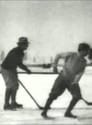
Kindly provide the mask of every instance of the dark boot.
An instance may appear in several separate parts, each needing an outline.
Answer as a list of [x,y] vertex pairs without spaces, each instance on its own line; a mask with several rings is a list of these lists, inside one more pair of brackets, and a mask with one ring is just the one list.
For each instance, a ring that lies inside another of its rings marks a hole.
[[66,111],[64,116],[66,117],[77,118],[77,116],[73,115],[71,112],[74,106],[75,106],[79,99],[73,98],[70,103],[69,107],[67,109],[67,111]]
[[65,117],[76,118],[77,118],[77,116],[72,114],[73,113],[67,113],[69,112],[65,113]]
[[9,104],[7,106],[5,103],[4,108],[4,110],[11,110],[15,111],[17,109]]
[[11,106],[15,108],[16,108],[15,104],[16,100],[16,96],[17,90],[16,89],[12,89],[11,100]]
[[47,113],[48,109],[50,109],[50,106],[53,100],[49,98],[48,99],[45,105],[43,112],[41,113],[42,117],[47,118],[48,118]]
[[19,108],[23,108],[23,105],[21,104],[19,104],[16,102],[12,104],[14,107]]

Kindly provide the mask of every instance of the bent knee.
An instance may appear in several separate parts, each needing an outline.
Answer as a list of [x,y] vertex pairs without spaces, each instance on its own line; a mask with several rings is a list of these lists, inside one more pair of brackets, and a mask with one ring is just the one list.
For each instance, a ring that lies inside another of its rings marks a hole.
[[73,98],[77,100],[80,100],[82,98],[81,95],[74,95]]
[[49,96],[51,100],[53,100],[57,99],[57,98],[59,95],[55,93],[51,93]]

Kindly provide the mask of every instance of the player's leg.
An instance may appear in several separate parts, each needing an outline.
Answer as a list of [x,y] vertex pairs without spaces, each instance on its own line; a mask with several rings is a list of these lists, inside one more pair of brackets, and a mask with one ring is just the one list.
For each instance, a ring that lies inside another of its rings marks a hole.
[[65,86],[63,77],[59,76],[55,81],[55,82],[52,88],[51,93],[50,93],[45,105],[44,109],[41,115],[44,117],[47,117],[47,111],[49,110],[50,106],[55,99],[63,93],[66,87]]
[[44,109],[42,113],[40,114],[44,117],[47,118],[48,117],[47,114],[48,111],[50,106],[52,103],[54,99],[55,98],[52,98],[49,96],[44,107]]
[[1,68],[1,73],[5,82],[6,87],[5,94],[5,98],[4,109],[6,110],[11,109],[9,110],[13,110],[13,109],[10,104],[10,99],[12,91],[11,92],[12,88],[12,84],[13,86],[12,82],[12,78],[11,74],[12,74],[10,70],[7,70],[3,68]]
[[74,98],[73,97],[65,113],[65,117],[68,117],[77,118],[77,116],[73,115],[71,112],[78,101],[80,99]]
[[22,104],[18,104],[16,101],[16,99],[17,89],[12,88],[14,89],[12,89],[11,100],[11,106],[15,108],[22,108],[24,106]]
[[16,97],[19,86],[18,82],[17,78],[18,80],[17,75],[17,74],[14,70],[11,75],[12,88],[11,95],[11,106],[15,108],[22,108],[22,104],[18,104],[16,101]]
[[5,95],[5,101],[4,106],[4,110],[10,109],[10,103],[9,103],[11,95],[11,88],[7,88],[6,86]]
[[82,97],[81,98],[81,93],[80,88],[78,84],[73,84],[75,85],[71,85],[73,86],[69,89],[68,89],[72,95],[72,99],[65,113],[65,117],[70,117],[75,118],[78,117],[72,114],[72,111],[74,107],[77,103]]
[[11,95],[11,106],[15,108],[23,108],[23,105],[22,104],[18,104],[16,100],[16,97],[18,89],[18,84],[12,88]]

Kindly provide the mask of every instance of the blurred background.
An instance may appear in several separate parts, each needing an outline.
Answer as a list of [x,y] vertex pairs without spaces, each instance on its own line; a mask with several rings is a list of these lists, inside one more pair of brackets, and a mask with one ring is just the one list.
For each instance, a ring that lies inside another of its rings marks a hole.
[[[59,53],[64,53],[73,51],[77,51],[77,47],[80,42],[84,42],[84,41],[90,44],[92,44],[92,1],[79,1],[81,0],[75,1],[71,1],[73,0],[67,1],[68,0],[63,1],[49,0],[51,1],[45,0],[34,0],[36,1],[30,0],[17,0],[9,0],[7,1],[6,0],[0,1],[0,63],[2,62],[9,50],[16,46],[16,42],[17,42],[20,36],[27,36],[30,42],[30,45],[25,56],[25,63],[30,64],[36,64],[53,63],[56,55]],[[40,69],[35,69],[38,70]]]
[[[32,71],[37,72],[53,72],[53,67],[45,68],[43,64],[53,64],[56,56],[60,53],[61,53],[65,54],[69,52],[73,52],[77,51],[77,47],[80,42],[86,42],[92,45],[92,1],[88,0],[83,0],[85,1],[79,0],[78,1],[72,0],[60,0],[24,0],[1,0],[0,3],[0,64],[1,64],[7,53],[14,47],[15,47],[19,37],[24,36],[28,37],[30,44],[28,49],[25,53],[24,63],[31,67]],[[39,104],[44,105],[49,93],[52,86],[58,74],[52,75],[40,75],[42,74],[37,75],[31,74],[32,75],[23,74],[19,74],[19,78],[31,93],[35,97]],[[81,82],[81,86],[83,95],[87,100],[92,101],[92,87],[91,83],[92,79],[91,74],[92,76],[92,68],[88,66],[83,77],[80,82]],[[18,100],[24,104],[24,106],[31,107],[37,107],[27,94],[21,86],[18,97]],[[63,97],[60,97],[54,104],[53,102],[53,107],[65,107],[68,105],[71,98],[70,94],[66,91]],[[0,90],[0,104],[1,108],[3,107],[4,97],[4,91],[5,89],[4,82],[1,75],[0,76],[1,85]],[[79,102],[79,107],[85,107],[85,104],[83,102]],[[63,65],[64,60],[62,58],[58,64]],[[59,70],[63,69],[60,65]]]

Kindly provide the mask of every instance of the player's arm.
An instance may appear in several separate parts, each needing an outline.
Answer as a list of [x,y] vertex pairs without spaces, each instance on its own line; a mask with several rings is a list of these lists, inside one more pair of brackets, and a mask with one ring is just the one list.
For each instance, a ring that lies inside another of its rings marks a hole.
[[66,62],[68,58],[73,52],[68,52],[70,53],[60,53],[56,55],[53,65],[53,70],[54,72],[58,72],[57,67],[58,63],[60,59],[65,59],[65,63]]
[[19,67],[20,68],[26,71],[26,72],[30,74],[31,72],[32,71],[28,69],[27,66],[22,63],[21,63],[18,65]]

